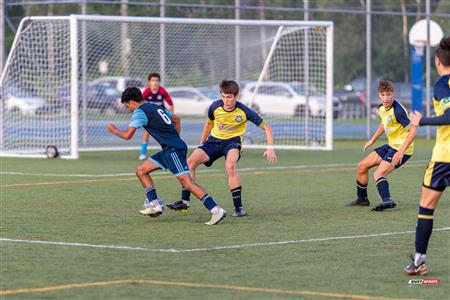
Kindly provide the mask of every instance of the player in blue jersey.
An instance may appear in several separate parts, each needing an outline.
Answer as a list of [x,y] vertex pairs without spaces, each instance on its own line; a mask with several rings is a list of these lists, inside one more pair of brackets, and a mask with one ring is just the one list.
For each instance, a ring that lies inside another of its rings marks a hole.
[[178,117],[156,104],[144,102],[142,93],[137,87],[129,87],[122,93],[121,100],[124,105],[133,113],[131,122],[127,130],[118,130],[115,125],[110,123],[107,129],[112,133],[125,140],[130,140],[135,133],[137,128],[143,127],[162,147],[163,150],[153,155],[147,160],[139,165],[136,170],[136,174],[144,189],[147,197],[144,209],[140,211],[141,214],[156,217],[162,214],[164,205],[157,195],[152,179],[149,174],[154,171],[159,169],[164,170],[169,169],[176,177],[184,189],[188,190],[197,197],[212,214],[211,220],[205,224],[210,225],[214,225],[220,222],[226,215],[226,211],[217,205],[211,196],[201,187],[192,181],[186,159],[187,151],[187,146],[180,136],[180,123]]

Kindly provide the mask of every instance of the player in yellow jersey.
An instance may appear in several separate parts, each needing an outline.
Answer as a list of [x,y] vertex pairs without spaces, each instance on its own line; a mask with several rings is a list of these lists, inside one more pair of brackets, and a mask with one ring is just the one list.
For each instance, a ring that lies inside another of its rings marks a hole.
[[437,126],[436,140],[431,159],[425,172],[420,202],[416,228],[415,253],[412,264],[404,268],[404,272],[409,275],[424,275],[428,273],[428,267],[426,263],[426,253],[433,226],[433,213],[446,187],[450,186],[450,37],[445,37],[440,42],[435,54],[435,61],[436,69],[440,77],[434,87],[434,97],[433,101],[436,114],[436,117],[424,117],[418,112],[412,115],[411,124],[414,126],[426,126],[428,125]]
[[[265,131],[267,143],[267,149],[263,155],[271,163],[275,162],[277,159],[273,143],[272,129],[258,114],[237,100],[239,92],[239,86],[235,81],[229,80],[223,80],[220,84],[220,90],[222,98],[212,103],[209,109],[208,116],[208,120],[205,125],[202,134],[199,147],[192,153],[188,159],[188,163],[192,178],[195,178],[195,170],[199,165],[204,164],[208,167],[212,165],[214,161],[225,156],[225,167],[228,178],[228,184],[232,197],[235,210],[232,216],[239,217],[247,216],[245,210],[243,209],[241,191],[242,190],[240,177],[238,172],[237,165],[241,155],[241,143],[242,137],[246,131],[246,124],[248,120]],[[183,188],[181,200],[167,205],[170,209],[185,211],[189,208],[190,192]]]
[[373,175],[379,193],[382,200],[380,204],[372,207],[372,211],[383,211],[383,210],[396,207],[396,203],[391,197],[389,189],[389,185],[386,177],[394,170],[402,165],[412,156],[414,149],[413,141],[416,134],[416,128],[410,126],[410,121],[406,110],[398,101],[394,100],[394,88],[392,83],[387,80],[380,80],[377,87],[378,95],[381,101],[379,108],[379,115],[381,119],[381,123],[373,136],[364,146],[364,152],[385,132],[389,143],[377,148],[359,163],[357,167],[357,179],[356,183],[357,193],[357,199],[346,203],[347,206],[370,206],[367,194],[367,187],[369,179],[368,172],[372,167],[377,167]]

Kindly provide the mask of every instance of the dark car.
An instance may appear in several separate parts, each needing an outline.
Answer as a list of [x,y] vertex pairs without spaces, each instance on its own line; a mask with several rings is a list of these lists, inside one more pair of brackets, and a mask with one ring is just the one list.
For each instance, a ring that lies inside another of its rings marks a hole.
[[[86,86],[86,93],[84,96],[80,85],[78,89],[79,103],[79,108],[82,108],[85,100],[86,108],[91,109],[99,110],[101,112],[105,112],[111,110],[118,113],[121,109],[119,103],[120,94],[116,89],[100,84],[91,84]],[[66,86],[59,89],[55,96],[55,102],[67,109],[70,109],[70,102],[71,104],[70,94],[71,86]]]
[[[357,118],[362,118],[366,116],[365,98],[366,82],[366,77],[359,77],[346,84],[343,88],[334,90],[334,95],[338,98],[342,105],[340,117],[348,119]],[[377,86],[377,82],[381,77],[375,76],[371,84],[372,88]],[[372,102],[374,98],[377,99],[376,92],[374,95],[372,92]]]
[[[394,98],[402,104],[407,110],[411,110],[412,100],[412,85],[409,83],[397,82],[393,82],[394,90]],[[378,96],[377,89],[377,84],[371,86],[371,106],[372,114],[374,117],[378,115],[377,109],[380,104],[380,100]],[[422,104],[424,110],[426,106],[426,88],[424,87],[422,91]],[[360,100],[361,98],[361,102],[365,107],[366,103],[366,91],[364,90],[361,95]]]

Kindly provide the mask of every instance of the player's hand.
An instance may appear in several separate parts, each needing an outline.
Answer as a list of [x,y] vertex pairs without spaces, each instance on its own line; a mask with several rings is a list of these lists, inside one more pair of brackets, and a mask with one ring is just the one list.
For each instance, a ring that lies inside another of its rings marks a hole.
[[391,163],[394,167],[398,165],[400,162],[401,164],[402,158],[403,160],[404,153],[400,151],[397,151],[392,158]]
[[266,158],[269,163],[275,163],[277,161],[277,157],[274,149],[273,148],[269,148],[264,152],[263,157],[267,157]]
[[418,127],[421,119],[422,118],[422,114],[420,112],[416,111],[415,111],[411,114],[411,118],[410,121],[412,126]]
[[117,129],[117,128],[113,123],[109,123],[108,126],[108,131],[112,133],[114,133]]
[[375,143],[371,140],[369,140],[369,141],[365,143],[364,147],[364,151],[368,151],[367,150],[370,146],[374,144]]

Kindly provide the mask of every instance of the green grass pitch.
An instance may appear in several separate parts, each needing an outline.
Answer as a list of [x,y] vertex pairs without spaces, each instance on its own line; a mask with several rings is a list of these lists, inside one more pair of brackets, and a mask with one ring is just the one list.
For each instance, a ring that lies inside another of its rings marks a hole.
[[[450,230],[449,190],[445,191],[435,214],[434,229],[448,228],[434,233],[431,238],[428,255],[431,272],[426,279],[440,279],[439,285],[408,285],[409,277],[402,274],[402,268],[411,261],[406,256],[414,251],[414,233],[421,183],[434,141],[417,140],[416,153],[408,163],[389,177],[392,196],[398,203],[398,209],[384,212],[370,212],[367,207],[351,208],[342,205],[355,196],[355,165],[366,154],[362,152],[363,141],[337,141],[333,152],[311,151],[278,151],[279,161],[274,169],[267,165],[260,150],[245,150],[240,163],[244,203],[249,214],[247,218],[236,219],[230,216],[217,226],[203,225],[211,216],[195,198],[188,213],[165,212],[160,218],[150,218],[137,215],[145,196],[134,174],[138,152],[83,153],[78,161],[2,158],[0,238],[34,241],[62,242],[58,244],[23,243],[1,240],[0,245],[1,256],[0,277],[0,299],[339,299],[448,299],[450,292]],[[210,169],[202,167],[197,180],[231,215],[232,205],[222,159]],[[180,189],[177,180],[167,173],[154,175],[159,196],[167,202],[179,199]],[[379,198],[372,179],[369,186],[369,198],[375,205]],[[127,246],[127,249],[92,247],[95,245]],[[64,243],[84,243],[92,246],[68,245]],[[75,174],[96,174],[100,176],[72,176]],[[384,236],[375,234],[394,233]]]

